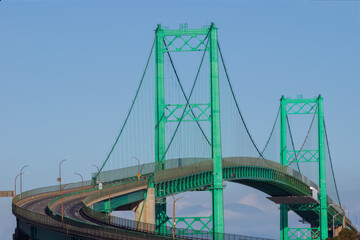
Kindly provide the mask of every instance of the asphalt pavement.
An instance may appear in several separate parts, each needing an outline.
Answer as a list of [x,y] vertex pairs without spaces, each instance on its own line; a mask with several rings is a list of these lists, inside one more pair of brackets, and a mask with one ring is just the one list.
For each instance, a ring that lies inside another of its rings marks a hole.
[[38,213],[46,215],[45,210],[49,202],[53,199],[61,195],[59,194],[60,195],[55,195],[44,198],[35,199],[30,201],[28,201],[21,205],[19,206],[27,210]]

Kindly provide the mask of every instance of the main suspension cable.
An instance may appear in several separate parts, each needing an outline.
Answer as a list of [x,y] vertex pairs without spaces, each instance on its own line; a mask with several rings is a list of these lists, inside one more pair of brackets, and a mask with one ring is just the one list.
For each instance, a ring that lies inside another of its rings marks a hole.
[[279,115],[280,111],[280,107],[279,106],[277,113],[274,124],[272,128],[271,132],[267,141],[261,153],[264,154],[265,150],[266,150],[269,143],[274,132],[276,125]]
[[330,149],[328,139],[326,128],[325,121],[325,117],[323,120],[324,123],[325,137],[327,144],[328,155],[329,155],[331,169],[334,181],[335,187],[336,192],[337,196],[340,206],[341,206],[341,202],[338,191],[336,180],[333,167],[331,155],[330,153]]

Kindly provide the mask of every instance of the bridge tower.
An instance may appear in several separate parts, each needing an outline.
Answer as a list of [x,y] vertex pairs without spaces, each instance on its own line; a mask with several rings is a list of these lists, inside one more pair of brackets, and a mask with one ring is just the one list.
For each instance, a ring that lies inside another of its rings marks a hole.
[[[169,123],[166,116],[167,106],[165,102],[164,73],[164,54],[171,52],[208,51],[210,64],[210,102],[206,103],[210,108],[210,115],[209,119],[210,123],[211,141],[211,153],[213,161],[213,187],[212,185],[213,229],[213,233],[224,233],[223,191],[222,174],[222,161],[221,142],[220,119],[219,81],[218,64],[217,28],[213,22],[209,28],[195,29],[165,29],[159,24],[155,32],[155,125],[155,161],[159,171],[165,168],[166,153],[165,136],[165,124]],[[166,224],[166,203],[156,204],[155,211],[156,224],[160,227],[160,231]],[[200,40],[197,46],[189,48],[188,42],[188,38]],[[180,109],[188,109],[196,106],[189,103],[185,104],[178,104],[176,103]],[[181,47],[172,45],[174,39],[182,40],[183,44]],[[197,121],[194,115],[190,121]],[[206,40],[210,44],[204,44]],[[198,36],[205,36],[205,39]],[[205,103],[198,103],[203,105]]]
[[[311,236],[317,235],[322,240],[328,239],[328,227],[327,204],[326,172],[324,136],[323,98],[319,94],[318,98],[304,99],[300,98],[296,99],[290,99],[283,96],[280,101],[280,163],[286,166],[292,162],[298,163],[300,162],[305,163],[316,162],[318,165],[318,176],[319,181],[318,185],[320,189],[319,198],[319,203],[312,206],[308,204],[304,204],[301,206],[303,210],[314,211],[319,215],[319,226],[312,226],[308,229],[301,229],[301,233],[302,237],[306,232],[310,232]],[[317,135],[318,139],[317,149],[310,149],[290,150],[287,145],[287,115],[291,114],[317,114],[318,131]],[[295,239],[297,232],[300,232],[300,229],[293,228],[289,228],[288,223],[288,213],[291,208],[291,205],[280,204],[280,239],[282,240]],[[305,158],[305,155],[312,157]]]

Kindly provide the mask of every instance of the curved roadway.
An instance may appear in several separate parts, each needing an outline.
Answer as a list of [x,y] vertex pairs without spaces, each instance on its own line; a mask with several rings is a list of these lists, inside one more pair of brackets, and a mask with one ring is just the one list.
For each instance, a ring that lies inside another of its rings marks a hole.
[[[173,169],[163,170],[161,175],[154,176],[154,181],[157,181],[156,186],[159,187],[164,186],[168,182],[174,181],[176,179],[185,179],[196,174],[202,174],[212,169],[212,164],[206,163],[197,163],[198,168],[197,168],[190,164],[189,166],[184,165]],[[94,224],[88,218],[84,218],[80,212],[82,207],[82,203],[81,188],[77,189],[73,189],[70,191],[79,191],[71,197],[64,197],[64,216],[73,219]],[[273,169],[280,168],[283,174],[289,175],[293,179],[300,181],[308,186],[317,186],[305,177],[294,170],[283,166],[277,163],[266,160],[259,164],[260,160],[255,163],[247,158],[243,158],[247,160],[245,165],[251,167],[259,167]],[[46,196],[42,198],[41,197],[28,200],[26,199],[21,200],[23,203],[18,202],[20,207],[33,212],[45,215],[47,214],[46,208],[51,201],[60,196],[59,192],[55,192],[50,196]],[[232,180],[228,177],[227,181],[234,181],[242,184],[251,185],[251,179],[246,179],[242,180],[234,175],[237,167],[239,167],[239,162],[233,160],[222,165],[224,168],[233,169],[234,173],[231,174]],[[58,199],[51,208],[53,212],[61,215],[61,201]],[[119,196],[118,192],[125,191],[119,187],[111,189],[111,196]],[[89,196],[93,196],[92,204],[96,203],[97,201],[93,191],[86,192],[85,197]],[[351,223],[347,218],[347,224],[352,227]],[[258,184],[260,179],[253,179]],[[261,187],[254,187],[262,191]],[[103,201],[105,199],[102,197],[99,201]],[[105,192],[106,188],[100,191]],[[121,185],[126,185],[124,181]],[[180,161],[183,165],[184,160]],[[170,195],[169,191],[166,195]],[[158,193],[158,197],[162,197]],[[242,167],[244,167],[243,163]],[[191,171],[187,170],[191,169]]]

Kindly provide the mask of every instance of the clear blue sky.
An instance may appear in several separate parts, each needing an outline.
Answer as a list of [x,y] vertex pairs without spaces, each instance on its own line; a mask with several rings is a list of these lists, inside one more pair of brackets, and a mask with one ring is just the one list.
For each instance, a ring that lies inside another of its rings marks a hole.
[[[14,178],[24,164],[32,164],[24,178],[24,189],[56,184],[59,161],[65,158],[72,158],[63,165],[63,178],[70,182],[80,180],[73,172],[78,171],[89,177],[90,172],[95,171],[89,164],[102,162],[122,123],[130,104],[152,43],[155,28],[158,23],[174,28],[185,22],[193,29],[214,21],[218,27],[219,38],[238,100],[251,132],[260,147],[265,143],[276,113],[281,95],[295,97],[299,94],[309,97],[323,94],[326,120],[334,164],[342,201],[350,210],[350,219],[360,221],[360,158],[358,152],[360,145],[360,25],[360,1],[295,0],[217,1],[128,1],[2,0],[0,4],[0,156],[2,167],[0,178],[0,190],[13,190]],[[229,185],[225,193],[227,230],[234,233],[278,238],[278,207],[265,199],[265,195],[245,187]],[[9,239],[14,229],[15,219],[11,214],[11,199],[0,199],[0,239]],[[190,207],[195,205],[190,196],[182,202],[184,206]],[[244,206],[251,206],[254,210],[240,212],[235,210]],[[260,211],[262,217],[252,219]]]

